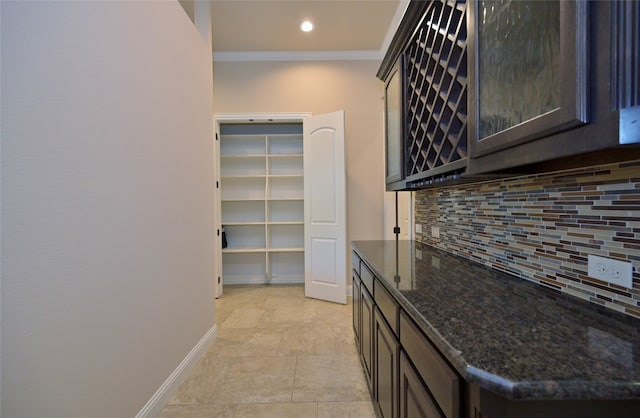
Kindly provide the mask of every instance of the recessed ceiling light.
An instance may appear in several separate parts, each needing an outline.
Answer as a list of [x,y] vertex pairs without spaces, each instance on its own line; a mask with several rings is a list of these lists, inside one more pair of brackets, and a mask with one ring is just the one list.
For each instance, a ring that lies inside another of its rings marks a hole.
[[308,21],[301,22],[303,23],[300,26],[301,30],[305,32],[309,32],[313,30],[313,26],[312,22]]

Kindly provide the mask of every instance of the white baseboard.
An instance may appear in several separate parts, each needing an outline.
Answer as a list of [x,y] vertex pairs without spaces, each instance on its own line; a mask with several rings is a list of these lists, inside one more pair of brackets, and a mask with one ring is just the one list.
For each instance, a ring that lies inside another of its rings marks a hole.
[[214,324],[188,354],[138,413],[134,418],[153,418],[157,416],[169,401],[178,388],[187,378],[198,361],[202,358],[216,338],[217,334],[217,324]]

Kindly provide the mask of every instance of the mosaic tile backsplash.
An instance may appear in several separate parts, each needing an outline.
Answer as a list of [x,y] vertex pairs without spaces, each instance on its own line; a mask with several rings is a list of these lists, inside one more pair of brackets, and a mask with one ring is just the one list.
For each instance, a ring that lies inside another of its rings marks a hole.
[[[525,279],[530,280],[640,319],[640,161],[634,161],[565,171],[483,182],[453,187],[418,191],[415,196],[415,222],[422,224],[423,234],[416,234],[416,240]],[[590,254],[633,262],[633,289],[610,284],[587,276],[587,258]],[[440,227],[440,238],[432,238],[431,230],[433,226]]]

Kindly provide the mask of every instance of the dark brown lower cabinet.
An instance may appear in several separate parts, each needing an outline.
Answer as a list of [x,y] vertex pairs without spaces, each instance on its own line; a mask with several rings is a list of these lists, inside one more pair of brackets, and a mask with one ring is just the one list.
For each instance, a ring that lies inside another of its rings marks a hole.
[[444,358],[437,350],[416,324],[403,310],[400,315],[400,342],[403,350],[426,386],[434,401],[445,418],[461,418],[462,414],[461,395],[461,378],[447,363]]
[[506,398],[465,380],[449,362],[397,298],[392,295],[392,290],[362,262],[354,254],[354,259],[359,268],[353,270],[353,325],[364,372],[373,399],[382,418],[613,418],[640,418],[640,400],[518,400]]
[[373,395],[374,391],[373,382],[373,342],[374,306],[373,299],[364,285],[361,283],[361,298],[360,302],[361,308],[360,312],[361,318],[360,353],[363,363],[365,374],[370,391]]
[[375,384],[375,397],[379,407],[382,418],[396,418],[398,415],[398,372],[400,344],[378,308],[376,305],[375,312],[375,352],[374,356]]
[[432,399],[426,387],[404,352],[402,350],[400,354],[399,371],[400,382],[399,393],[399,408],[400,418],[444,418]]

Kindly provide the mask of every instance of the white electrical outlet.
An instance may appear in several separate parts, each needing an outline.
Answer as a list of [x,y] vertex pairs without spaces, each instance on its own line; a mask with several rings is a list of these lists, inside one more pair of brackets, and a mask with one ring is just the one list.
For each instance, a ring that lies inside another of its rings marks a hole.
[[421,234],[422,232],[422,225],[418,223],[416,223],[415,226],[415,231],[416,233]]
[[588,255],[588,275],[591,277],[624,287],[632,288],[632,282],[633,268],[632,263],[593,255]]
[[440,228],[437,226],[432,226],[431,229],[431,236],[434,238],[439,238],[440,236]]

